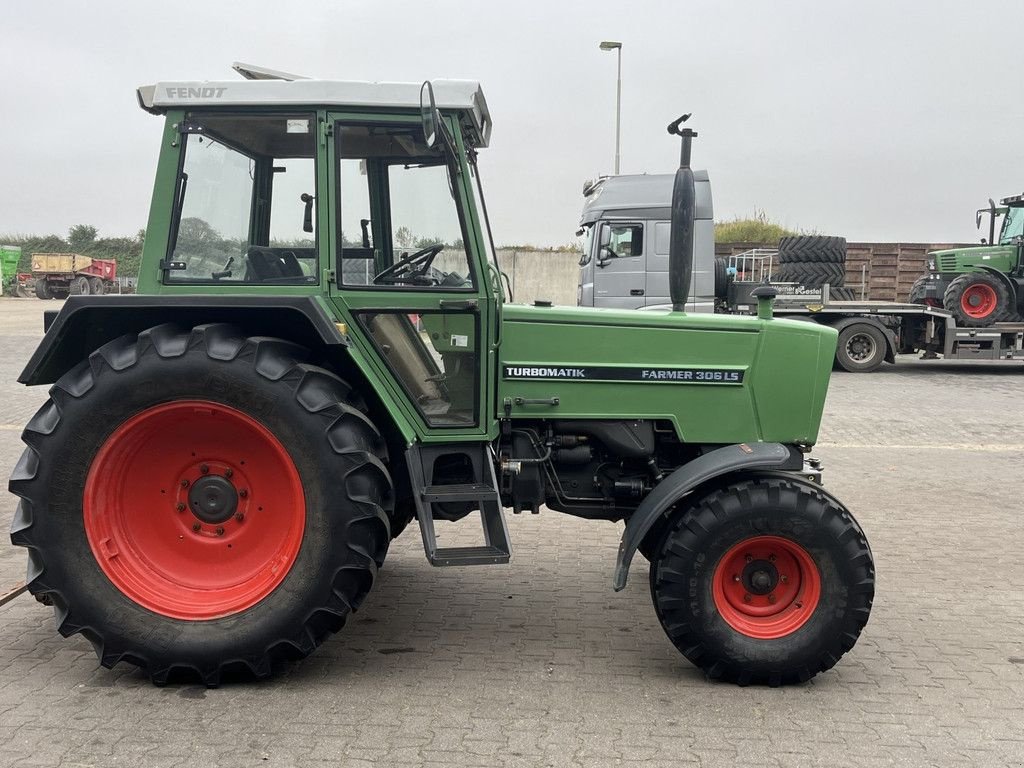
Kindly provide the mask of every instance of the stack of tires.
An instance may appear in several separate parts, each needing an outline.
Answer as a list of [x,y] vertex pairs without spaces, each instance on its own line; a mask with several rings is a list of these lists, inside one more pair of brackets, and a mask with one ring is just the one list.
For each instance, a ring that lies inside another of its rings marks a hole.
[[796,282],[806,288],[819,288],[828,283],[830,289],[830,298],[834,300],[853,300],[855,296],[853,290],[844,286],[847,245],[845,238],[825,236],[801,235],[781,238],[777,258],[778,266],[774,279],[780,282]]

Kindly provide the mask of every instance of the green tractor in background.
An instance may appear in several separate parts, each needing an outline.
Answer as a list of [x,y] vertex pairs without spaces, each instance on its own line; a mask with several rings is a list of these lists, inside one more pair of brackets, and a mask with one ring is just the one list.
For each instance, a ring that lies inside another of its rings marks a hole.
[[[1003,199],[999,208],[991,199],[989,207],[978,211],[975,219],[979,226],[984,215],[989,214],[989,236],[980,247],[950,249],[931,252],[927,255],[927,274],[919,278],[910,289],[910,302],[946,308],[962,326],[985,327],[997,322],[1020,321],[1024,308],[1024,262],[1020,256],[1024,239],[1024,194]],[[997,216],[1004,216],[999,237],[995,240],[995,225]]]

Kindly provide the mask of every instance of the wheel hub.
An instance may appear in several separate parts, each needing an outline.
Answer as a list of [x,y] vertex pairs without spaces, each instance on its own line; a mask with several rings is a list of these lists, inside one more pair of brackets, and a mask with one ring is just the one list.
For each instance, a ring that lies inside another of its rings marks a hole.
[[716,566],[712,583],[712,597],[721,618],[735,630],[746,636],[759,639],[777,639],[793,633],[806,623],[816,608],[821,595],[821,578],[814,560],[805,548],[793,540],[778,536],[760,535],[741,541],[724,554]]
[[209,524],[219,524],[231,519],[235,514],[238,507],[238,493],[230,481],[223,477],[217,476],[205,476],[193,483],[188,495],[189,503],[188,507],[199,520]]
[[758,595],[766,595],[773,591],[779,580],[778,571],[772,563],[765,560],[760,560],[746,564],[741,579],[748,592]]

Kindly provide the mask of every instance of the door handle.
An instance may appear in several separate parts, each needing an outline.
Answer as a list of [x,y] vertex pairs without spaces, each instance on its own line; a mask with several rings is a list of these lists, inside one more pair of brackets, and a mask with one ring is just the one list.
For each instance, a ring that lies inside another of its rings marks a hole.
[[643,296],[645,293],[644,289],[631,289],[630,291],[630,295],[633,296]]
[[557,406],[561,403],[559,397],[539,398],[526,398],[517,396],[514,399],[515,404],[520,406],[525,405],[540,405]]
[[478,300],[474,299],[440,299],[439,306],[443,309],[451,309],[474,310],[478,308],[479,304]]

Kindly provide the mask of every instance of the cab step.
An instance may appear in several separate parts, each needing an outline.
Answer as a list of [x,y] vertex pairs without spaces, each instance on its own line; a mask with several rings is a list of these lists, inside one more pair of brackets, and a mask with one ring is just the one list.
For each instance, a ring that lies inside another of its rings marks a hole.
[[[420,489],[414,496],[426,557],[431,564],[438,567],[451,566],[504,564],[510,562],[511,546],[494,470],[494,464],[489,443],[420,446],[415,444],[407,450],[407,462],[413,487]],[[475,502],[478,507],[482,525],[484,541],[482,546],[452,547],[438,547],[434,519],[434,505],[447,502]],[[434,484],[434,468],[437,458],[452,454],[461,454],[468,458],[474,474],[474,482],[458,484]]]

